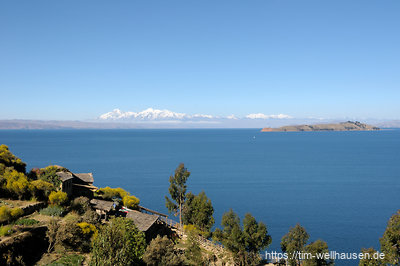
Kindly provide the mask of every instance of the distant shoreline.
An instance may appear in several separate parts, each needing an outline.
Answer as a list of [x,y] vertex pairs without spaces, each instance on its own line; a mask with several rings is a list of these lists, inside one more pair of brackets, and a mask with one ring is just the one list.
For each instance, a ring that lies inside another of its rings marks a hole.
[[277,128],[263,128],[260,132],[303,132],[326,131],[373,131],[382,130],[378,127],[358,122],[348,121],[344,122],[335,124],[323,124],[307,125],[303,125],[285,126]]

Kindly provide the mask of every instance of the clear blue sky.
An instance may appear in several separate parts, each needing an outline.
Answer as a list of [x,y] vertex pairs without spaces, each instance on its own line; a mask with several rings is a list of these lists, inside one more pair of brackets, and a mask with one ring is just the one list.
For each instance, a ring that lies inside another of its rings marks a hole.
[[336,118],[345,117],[400,118],[400,0],[375,1],[367,0],[352,1],[346,0],[324,1],[275,0],[229,1],[219,0],[101,1],[31,1],[0,1],[0,119],[26,118],[31,119],[83,119],[92,118],[116,108],[128,111],[138,111],[150,107],[188,113],[203,113],[215,115],[244,115],[257,112],[268,114],[284,113],[296,117],[313,117]]

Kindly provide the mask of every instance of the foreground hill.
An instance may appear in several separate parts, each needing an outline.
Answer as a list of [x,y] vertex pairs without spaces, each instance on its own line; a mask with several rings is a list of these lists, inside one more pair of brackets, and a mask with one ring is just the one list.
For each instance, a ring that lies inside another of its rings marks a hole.
[[365,131],[380,130],[380,128],[373,126],[361,123],[357,121],[356,122],[350,121],[346,121],[348,122],[344,122],[335,124],[323,124],[307,125],[303,125],[285,126],[277,128],[264,128],[260,131],[265,132],[275,132],[298,131]]

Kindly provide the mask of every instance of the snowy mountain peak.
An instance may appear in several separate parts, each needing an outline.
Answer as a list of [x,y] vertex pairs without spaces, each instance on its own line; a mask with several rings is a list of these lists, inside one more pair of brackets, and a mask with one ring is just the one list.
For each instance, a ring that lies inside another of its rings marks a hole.
[[214,118],[210,115],[199,114],[190,115],[183,113],[172,112],[172,111],[166,109],[164,110],[148,108],[139,112],[124,112],[119,109],[115,109],[112,111],[104,114],[99,117],[99,119],[104,120],[180,120],[196,118],[209,119]]
[[209,121],[232,120],[239,120],[243,119],[252,120],[279,119],[289,119],[293,117],[283,114],[272,115],[268,115],[261,113],[257,113],[249,114],[244,117],[238,117],[233,114],[225,117],[208,115],[209,114],[195,114],[191,115],[183,113],[179,113],[171,111],[166,109],[162,110],[159,109],[149,108],[139,112],[133,112],[129,111],[125,112],[121,110],[117,108],[110,112],[103,114],[99,117],[100,120],[117,121],[183,121]]

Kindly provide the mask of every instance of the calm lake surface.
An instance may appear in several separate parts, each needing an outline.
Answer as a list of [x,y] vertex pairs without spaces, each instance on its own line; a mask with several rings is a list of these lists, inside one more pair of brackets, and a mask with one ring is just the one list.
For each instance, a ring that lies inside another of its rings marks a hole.
[[96,186],[122,187],[139,197],[142,205],[166,213],[164,196],[168,193],[168,178],[181,161],[192,172],[188,182],[188,190],[197,193],[203,190],[212,201],[215,211],[216,226],[220,225],[222,214],[231,208],[243,218],[246,212],[252,213],[257,219],[266,223],[273,240],[268,250],[280,251],[280,238],[298,222],[310,233],[310,241],[321,239],[326,241],[330,249],[339,252],[359,252],[362,247],[379,247],[379,239],[383,234],[388,220],[400,207],[400,130],[384,130],[376,132],[282,132],[261,133],[258,129],[211,130],[199,129],[195,130],[44,130],[18,131],[8,130],[0,131],[0,142],[9,146],[10,150],[28,164],[28,169],[53,164],[61,165],[75,172],[93,172]]

